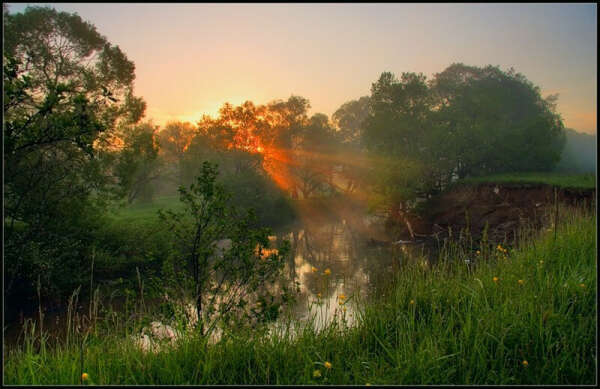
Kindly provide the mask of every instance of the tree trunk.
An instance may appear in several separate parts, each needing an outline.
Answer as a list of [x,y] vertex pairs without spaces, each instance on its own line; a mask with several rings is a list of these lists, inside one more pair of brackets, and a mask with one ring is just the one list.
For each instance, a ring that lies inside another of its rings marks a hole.
[[196,303],[197,316],[198,320],[197,325],[199,326],[200,334],[204,336],[203,332],[202,309],[202,292],[200,283],[199,266],[199,262],[197,256],[194,256],[193,260],[194,272],[195,291]]
[[199,326],[199,330],[201,335],[204,335],[203,321],[202,318],[202,295],[198,290],[197,294],[196,307],[197,311],[198,321],[197,325]]

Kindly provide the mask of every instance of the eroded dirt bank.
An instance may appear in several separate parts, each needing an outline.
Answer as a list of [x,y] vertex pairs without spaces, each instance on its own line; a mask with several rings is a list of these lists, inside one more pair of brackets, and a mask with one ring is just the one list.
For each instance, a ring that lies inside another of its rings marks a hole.
[[[450,228],[456,235],[462,230],[468,229],[474,239],[479,240],[487,222],[489,239],[496,242],[511,241],[521,226],[528,225],[537,228],[553,220],[555,209],[555,189],[559,208],[567,206],[595,207],[596,189],[580,189],[558,188],[549,185],[535,184],[472,184],[457,186],[423,204],[423,210],[420,215],[411,215],[410,220],[415,238],[438,237],[448,236]],[[412,239],[405,222],[390,217],[386,224],[388,233],[396,239]]]

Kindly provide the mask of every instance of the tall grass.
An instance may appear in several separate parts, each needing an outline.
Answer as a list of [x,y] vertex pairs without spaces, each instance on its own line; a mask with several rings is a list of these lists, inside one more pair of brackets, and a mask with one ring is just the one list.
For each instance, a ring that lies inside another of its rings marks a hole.
[[[98,321],[102,329],[76,335],[70,343],[62,343],[53,348],[39,347],[47,340],[30,326],[22,347],[4,353],[4,384],[78,384],[82,370],[90,376],[88,383],[97,384],[366,384],[595,384],[597,370],[596,349],[596,216],[572,210],[561,217],[557,235],[547,230],[505,253],[503,247],[481,248],[480,253],[448,247],[441,251],[439,262],[434,266],[422,260],[407,264],[388,285],[382,287],[377,300],[361,303],[356,326],[348,327],[339,319],[318,332],[308,323],[300,323],[295,337],[290,330],[275,335],[263,330],[241,330],[225,333],[218,344],[209,345],[205,339],[191,335],[156,353],[145,353],[125,339],[142,327],[143,319],[124,319],[117,322],[111,314]],[[85,339],[82,368],[81,345]]]

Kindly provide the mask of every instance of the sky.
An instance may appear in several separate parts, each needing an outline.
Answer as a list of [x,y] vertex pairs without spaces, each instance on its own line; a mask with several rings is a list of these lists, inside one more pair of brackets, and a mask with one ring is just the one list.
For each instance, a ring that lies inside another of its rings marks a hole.
[[429,78],[456,62],[477,66],[496,65],[505,70],[512,67],[542,89],[542,96],[559,93],[557,108],[567,127],[591,134],[597,133],[597,4],[485,4],[481,3],[459,4],[360,4],[354,3],[302,4],[112,3],[8,3],[10,13],[22,12],[27,5],[48,5],[62,11],[75,12],[91,23],[113,44],[118,45],[136,66],[135,94],[147,101],[146,117],[161,125],[170,120],[197,121],[204,114],[215,115],[225,101],[236,105],[250,99],[257,105],[298,94],[310,100],[312,113],[322,112],[330,116],[345,102],[370,94],[370,87],[385,70],[400,76],[404,72],[422,72]]

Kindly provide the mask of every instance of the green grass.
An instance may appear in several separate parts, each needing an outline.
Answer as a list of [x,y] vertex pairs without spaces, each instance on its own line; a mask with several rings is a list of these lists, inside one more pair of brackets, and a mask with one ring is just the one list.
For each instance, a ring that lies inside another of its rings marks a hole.
[[[307,327],[295,339],[250,332],[235,332],[213,346],[207,346],[203,338],[191,337],[182,340],[177,348],[153,354],[145,354],[124,342],[123,323],[112,326],[107,322],[108,331],[88,339],[85,355],[84,369],[93,384],[230,384],[358,384],[393,384],[402,385],[425,384],[547,384],[592,385],[596,383],[596,288],[596,217],[579,212],[565,212],[555,241],[553,231],[545,230],[535,239],[504,254],[500,250],[487,248],[477,255],[465,250],[453,249],[444,254],[452,253],[454,261],[443,261],[431,267],[420,262],[410,263],[381,292],[376,300],[364,304],[359,324],[351,329],[338,321],[319,333]],[[22,350],[12,350],[4,360],[4,383],[26,385],[78,384],[80,375],[79,347],[72,345],[35,349],[34,335],[29,335]],[[465,258],[478,259],[473,269],[464,264]],[[331,370],[324,367],[325,362],[331,362]],[[312,376],[317,369],[321,377]]]
[[180,211],[183,209],[183,205],[179,200],[179,195],[174,195],[172,196],[165,196],[154,199],[151,203],[135,203],[131,205],[127,205],[120,208],[115,209],[115,218],[120,221],[123,220],[137,221],[144,220],[158,220],[158,210],[161,209],[166,210],[170,209],[174,211]]
[[544,184],[556,186],[564,188],[591,189],[596,188],[596,180],[594,174],[571,174],[551,172],[550,173],[544,172],[537,173],[535,172],[529,172],[525,173],[512,173],[466,178],[460,182],[473,184],[482,183],[517,184]]

